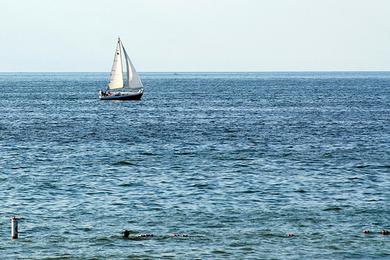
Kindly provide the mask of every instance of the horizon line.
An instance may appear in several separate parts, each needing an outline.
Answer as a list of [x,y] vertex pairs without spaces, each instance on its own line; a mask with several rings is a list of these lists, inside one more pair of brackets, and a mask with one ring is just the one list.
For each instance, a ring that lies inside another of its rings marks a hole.
[[[345,73],[368,72],[390,72],[390,70],[272,70],[256,71],[252,70],[244,71],[230,71],[225,71],[138,71],[138,73]],[[0,73],[105,73],[109,74],[109,71],[0,71]]]

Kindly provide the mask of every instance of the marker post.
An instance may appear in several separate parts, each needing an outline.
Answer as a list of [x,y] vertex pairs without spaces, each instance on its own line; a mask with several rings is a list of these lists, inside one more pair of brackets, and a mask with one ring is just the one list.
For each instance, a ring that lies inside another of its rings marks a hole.
[[18,221],[16,217],[14,215],[11,219],[11,238],[12,240],[17,239],[18,239]]

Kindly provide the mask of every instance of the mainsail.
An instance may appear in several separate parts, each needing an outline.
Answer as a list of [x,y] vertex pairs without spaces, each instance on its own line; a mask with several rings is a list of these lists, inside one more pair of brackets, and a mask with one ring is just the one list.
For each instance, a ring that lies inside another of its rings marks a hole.
[[108,85],[109,90],[110,89],[115,89],[122,88],[124,87],[123,80],[123,70],[122,61],[121,46],[121,42],[119,38],[118,41],[114,57],[114,61],[112,67],[110,81]]

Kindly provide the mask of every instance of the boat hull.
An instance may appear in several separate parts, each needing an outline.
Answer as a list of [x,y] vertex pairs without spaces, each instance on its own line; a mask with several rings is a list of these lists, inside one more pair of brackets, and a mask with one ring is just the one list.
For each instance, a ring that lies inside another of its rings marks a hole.
[[109,95],[99,95],[99,99],[102,100],[140,100],[143,94],[143,91],[139,91],[141,92],[134,92],[136,93],[128,92],[120,92]]

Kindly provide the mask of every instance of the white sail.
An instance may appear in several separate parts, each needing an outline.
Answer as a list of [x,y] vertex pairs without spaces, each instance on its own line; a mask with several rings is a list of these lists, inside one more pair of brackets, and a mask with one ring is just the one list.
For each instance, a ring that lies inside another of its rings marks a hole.
[[129,57],[125,49],[122,44],[123,51],[125,55],[126,64],[127,72],[127,79],[126,86],[131,89],[139,89],[143,88],[143,85]]
[[110,81],[108,85],[109,90],[110,89],[114,89],[123,88],[124,84],[123,83],[123,71],[122,60],[121,47],[121,43],[119,39],[118,40],[118,41],[114,57],[114,59],[112,67]]

